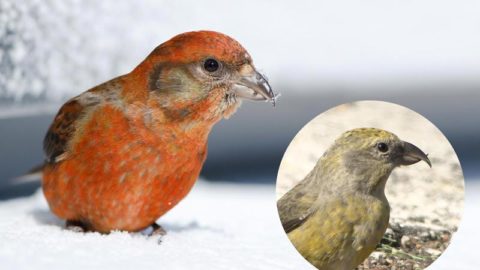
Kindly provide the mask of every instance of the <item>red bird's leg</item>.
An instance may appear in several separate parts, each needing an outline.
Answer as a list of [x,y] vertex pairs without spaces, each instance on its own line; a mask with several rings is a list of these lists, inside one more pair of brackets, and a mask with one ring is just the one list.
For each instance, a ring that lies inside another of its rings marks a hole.
[[165,233],[167,233],[165,229],[163,229],[160,225],[155,222],[151,225],[151,226],[153,230],[150,234],[150,236],[156,236],[158,235],[163,236],[167,234]]
[[71,231],[78,232],[86,232],[87,230],[86,226],[81,222],[80,221],[68,220],[66,222],[66,229]]

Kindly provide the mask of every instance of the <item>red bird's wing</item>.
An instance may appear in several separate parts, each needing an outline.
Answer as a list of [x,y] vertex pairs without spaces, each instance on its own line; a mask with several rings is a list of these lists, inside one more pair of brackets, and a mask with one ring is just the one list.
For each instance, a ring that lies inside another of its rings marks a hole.
[[119,77],[99,85],[73,98],[64,104],[59,111],[48,130],[43,142],[43,147],[47,164],[48,163],[57,163],[67,158],[69,145],[75,134],[82,124],[81,121],[87,113],[111,101],[116,102],[118,99],[118,93],[121,89],[121,85],[120,83],[121,77]]
[[47,164],[48,163],[55,163],[67,158],[67,146],[73,135],[76,129],[76,123],[81,117],[85,107],[76,99],[72,99],[63,105],[57,114],[46,135],[43,142],[43,148]]

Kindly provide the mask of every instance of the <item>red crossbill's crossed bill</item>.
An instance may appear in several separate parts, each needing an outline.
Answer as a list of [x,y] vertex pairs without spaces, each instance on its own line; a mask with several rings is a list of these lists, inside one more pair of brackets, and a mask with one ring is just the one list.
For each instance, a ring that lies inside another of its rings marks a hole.
[[247,51],[235,40],[223,34],[209,31],[200,31],[181,34],[160,45],[131,72],[101,84],[71,99],[62,106],[50,127],[44,140],[44,151],[46,155],[46,163],[43,169],[43,190],[51,211],[59,217],[66,220],[68,226],[107,233],[114,230],[138,231],[152,226],[162,233],[161,228],[155,222],[187,195],[198,177],[207,153],[207,139],[213,125],[223,118],[229,117],[240,106],[240,99],[263,100],[274,102],[275,97],[266,79],[257,72]]

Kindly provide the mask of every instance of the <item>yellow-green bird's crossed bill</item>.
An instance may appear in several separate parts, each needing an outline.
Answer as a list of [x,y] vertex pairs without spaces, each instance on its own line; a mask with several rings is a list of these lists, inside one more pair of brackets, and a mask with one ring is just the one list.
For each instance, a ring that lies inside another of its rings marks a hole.
[[294,246],[308,261],[321,270],[348,270],[353,269],[366,259],[383,237],[389,222],[390,207],[384,192],[386,182],[390,174],[396,167],[413,164],[423,160],[431,166],[430,161],[426,154],[413,144],[401,140],[395,135],[387,131],[374,128],[358,128],[343,133],[323,155],[309,174],[277,202],[278,210],[283,227]]

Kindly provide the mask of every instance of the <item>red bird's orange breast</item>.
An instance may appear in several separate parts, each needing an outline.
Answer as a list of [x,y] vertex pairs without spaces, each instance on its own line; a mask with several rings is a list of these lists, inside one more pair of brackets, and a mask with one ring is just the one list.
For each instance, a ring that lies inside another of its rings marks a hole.
[[107,232],[115,229],[133,231],[144,229],[178,203],[190,190],[197,179],[206,156],[207,137],[209,129],[203,132],[197,132],[194,127],[187,131],[178,124],[157,123],[161,117],[161,113],[154,111],[148,115],[140,109],[127,113],[111,105],[106,105],[85,116],[84,122],[78,130],[69,145],[69,157],[56,164],[48,164],[44,170],[43,187],[45,195],[53,212],[61,218],[81,221],[98,231]]

